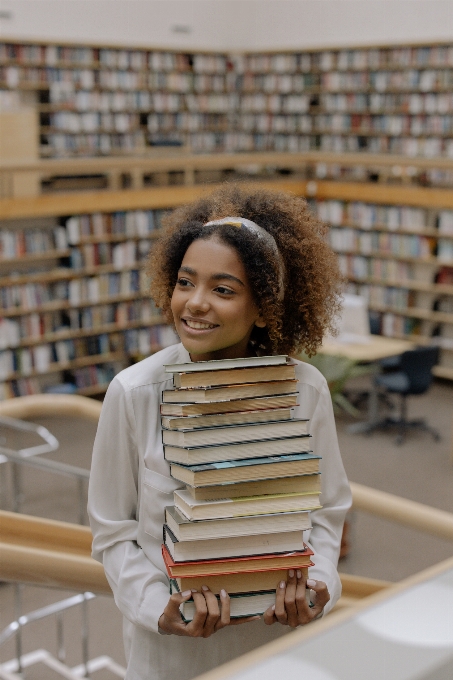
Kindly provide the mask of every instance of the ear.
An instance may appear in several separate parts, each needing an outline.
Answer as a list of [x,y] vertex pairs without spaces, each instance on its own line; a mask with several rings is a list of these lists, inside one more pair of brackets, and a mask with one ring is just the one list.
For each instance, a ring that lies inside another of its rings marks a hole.
[[267,323],[266,322],[262,316],[259,316],[255,322],[255,326],[259,328],[263,328],[266,327]]

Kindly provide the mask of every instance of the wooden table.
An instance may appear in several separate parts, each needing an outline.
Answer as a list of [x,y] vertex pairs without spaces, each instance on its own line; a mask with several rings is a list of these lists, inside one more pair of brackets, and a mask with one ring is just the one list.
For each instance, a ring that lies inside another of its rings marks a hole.
[[[406,340],[390,338],[376,335],[370,335],[367,342],[346,342],[336,339],[326,341],[318,351],[321,353],[348,358],[360,363],[377,364],[380,360],[396,356],[414,348],[414,343]],[[374,430],[380,421],[379,416],[378,390],[373,381],[369,396],[367,419],[359,423],[355,423],[348,428],[348,431],[355,433],[366,433]]]

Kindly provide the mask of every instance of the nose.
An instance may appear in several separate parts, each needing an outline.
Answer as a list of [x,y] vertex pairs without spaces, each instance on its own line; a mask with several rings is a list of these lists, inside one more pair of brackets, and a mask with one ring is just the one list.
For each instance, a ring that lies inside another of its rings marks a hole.
[[205,313],[210,309],[210,304],[208,298],[207,293],[202,286],[196,286],[192,291],[186,302],[186,307],[189,312],[194,315],[197,313]]

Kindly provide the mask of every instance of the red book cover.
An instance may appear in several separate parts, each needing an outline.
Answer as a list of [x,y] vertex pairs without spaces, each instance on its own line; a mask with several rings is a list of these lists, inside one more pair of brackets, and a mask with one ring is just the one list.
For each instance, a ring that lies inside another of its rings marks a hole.
[[314,566],[310,559],[314,552],[307,547],[303,552],[279,553],[242,557],[236,557],[223,559],[182,562],[174,562],[166,546],[162,544],[162,554],[169,578],[212,575],[219,574],[228,574],[279,570]]

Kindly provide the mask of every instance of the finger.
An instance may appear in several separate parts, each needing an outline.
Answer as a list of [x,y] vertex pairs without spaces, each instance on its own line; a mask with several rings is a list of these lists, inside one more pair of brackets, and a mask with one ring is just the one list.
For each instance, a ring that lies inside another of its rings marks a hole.
[[287,616],[285,604],[286,581],[281,581],[278,586],[276,590],[275,612],[275,616],[278,622],[284,625],[288,624],[287,623]]
[[263,617],[264,622],[266,625],[270,625],[274,624],[277,620],[275,616],[275,604],[270,607],[264,612]]
[[328,590],[327,586],[324,582],[320,581],[316,581],[313,579],[307,579],[307,586],[315,592],[314,606],[311,609],[311,619],[316,618],[323,610],[325,606],[330,600],[330,594]]
[[207,606],[205,597],[200,593],[196,591],[192,591],[195,608],[195,613],[192,621],[187,625],[186,629],[188,634],[195,637],[202,636],[207,614]]
[[298,623],[298,613],[295,599],[296,595],[297,579],[295,570],[292,569],[288,571],[288,579],[285,591],[284,604],[287,617],[287,624],[291,627],[297,627]]
[[312,620],[312,613],[307,600],[307,570],[301,569],[303,570],[297,570],[297,578],[296,601],[298,620],[298,625],[306,624]]
[[186,627],[181,615],[180,608],[180,604],[188,600],[192,597],[192,590],[188,590],[181,593],[174,593],[170,598],[159,620],[159,627],[166,632],[181,634],[180,632],[185,631]]
[[220,594],[220,618],[217,622],[215,627],[216,631],[230,624],[230,598],[227,592],[223,589],[221,589]]
[[220,617],[220,612],[219,603],[214,593],[204,584],[202,587],[202,594],[204,595],[207,607],[207,614],[204,627],[203,637],[210,637],[214,633],[215,627]]

